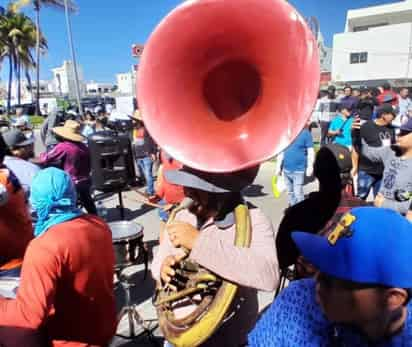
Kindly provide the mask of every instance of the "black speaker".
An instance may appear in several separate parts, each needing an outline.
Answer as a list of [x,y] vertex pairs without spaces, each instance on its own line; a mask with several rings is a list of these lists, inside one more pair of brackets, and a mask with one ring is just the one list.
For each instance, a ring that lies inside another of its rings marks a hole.
[[88,144],[91,156],[92,180],[92,184],[94,189],[104,192],[114,192],[122,190],[130,183],[135,182],[135,169],[130,140],[126,134],[119,133],[111,131],[103,131],[93,134],[88,137]]

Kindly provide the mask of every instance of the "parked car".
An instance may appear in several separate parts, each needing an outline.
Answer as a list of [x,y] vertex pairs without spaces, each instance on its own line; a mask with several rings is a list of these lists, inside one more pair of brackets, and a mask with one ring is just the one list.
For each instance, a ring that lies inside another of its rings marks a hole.
[[16,114],[16,109],[19,108],[23,108],[23,114],[30,115],[34,115],[36,111],[36,107],[35,103],[31,103],[27,104],[13,105],[10,110],[10,114]]

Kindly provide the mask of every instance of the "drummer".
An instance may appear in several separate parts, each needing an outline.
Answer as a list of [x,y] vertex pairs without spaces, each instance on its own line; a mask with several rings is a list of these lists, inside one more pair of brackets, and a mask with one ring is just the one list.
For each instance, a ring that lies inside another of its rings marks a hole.
[[152,274],[155,279],[163,284],[169,283],[174,274],[173,266],[182,256],[182,250],[178,247],[184,247],[191,252],[189,258],[205,268],[223,278],[239,285],[239,289],[232,307],[237,309],[230,311],[226,322],[201,346],[214,346],[237,347],[243,345],[247,342],[247,333],[255,324],[258,314],[257,290],[272,291],[276,286],[278,281],[277,262],[274,232],[271,222],[259,209],[249,205],[251,221],[252,237],[250,248],[240,248],[234,245],[235,230],[236,228],[234,210],[238,205],[244,203],[240,190],[253,183],[258,171],[258,167],[231,174],[214,174],[197,171],[186,167],[180,169],[165,172],[165,178],[171,183],[183,186],[187,197],[191,198],[195,202],[190,209],[179,212],[176,217],[176,221],[167,226],[168,237],[165,236],[152,263]]
[[[77,347],[89,345],[106,346],[114,335],[116,324],[116,312],[113,288],[113,276],[114,258],[110,231],[105,223],[97,217],[82,213],[76,206],[76,193],[75,188],[68,174],[58,168],[49,168],[39,172],[34,179],[31,189],[30,201],[38,216],[35,228],[37,236],[28,246],[23,262],[20,285],[16,299],[10,300],[0,299],[0,337],[0,341],[7,344],[2,333],[3,328],[37,330],[42,333],[45,341],[41,346],[49,345],[55,347],[66,346]],[[23,346],[32,346],[27,341]]]

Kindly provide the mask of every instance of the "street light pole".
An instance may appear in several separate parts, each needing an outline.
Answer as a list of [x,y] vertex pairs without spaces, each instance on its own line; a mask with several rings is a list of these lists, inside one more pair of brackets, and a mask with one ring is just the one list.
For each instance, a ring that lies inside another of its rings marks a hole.
[[64,0],[65,11],[66,19],[66,23],[69,42],[72,60],[74,76],[75,78],[75,85],[77,102],[79,110],[79,114],[83,116],[83,112],[81,104],[80,86],[79,81],[78,74],[77,65],[74,47],[73,42],[72,31],[70,17],[68,2],[68,0]]

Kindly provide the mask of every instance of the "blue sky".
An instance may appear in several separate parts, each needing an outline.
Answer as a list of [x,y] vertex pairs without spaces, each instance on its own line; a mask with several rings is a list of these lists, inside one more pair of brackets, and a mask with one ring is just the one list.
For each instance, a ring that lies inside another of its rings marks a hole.
[[[83,69],[86,80],[93,80],[101,82],[114,82],[116,73],[129,71],[135,60],[130,54],[132,43],[144,43],[150,33],[159,21],[182,0],[119,0],[115,1],[103,0],[77,0],[80,11],[72,17],[72,22],[76,51],[78,60]],[[289,0],[305,17],[314,16],[320,21],[321,29],[328,45],[331,45],[334,33],[343,31],[347,9],[397,2],[385,0]],[[42,12],[42,19],[43,30],[48,40],[49,51],[42,61],[41,79],[50,79],[52,75],[49,69],[61,65],[62,61],[70,59],[66,33],[64,12],[46,8]],[[7,65],[2,65],[1,78],[6,78]],[[8,1],[0,0],[0,5],[4,6]],[[31,11],[27,10],[27,14],[32,15]]]

